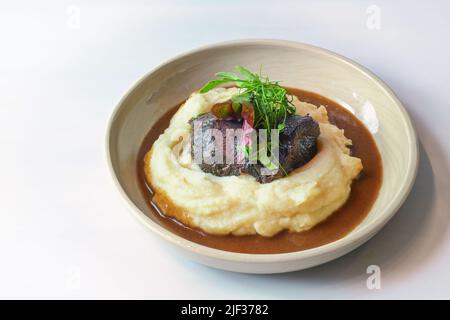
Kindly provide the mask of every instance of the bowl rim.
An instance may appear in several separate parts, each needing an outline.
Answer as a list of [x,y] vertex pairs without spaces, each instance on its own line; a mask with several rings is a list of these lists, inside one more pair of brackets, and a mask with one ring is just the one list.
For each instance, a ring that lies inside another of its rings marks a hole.
[[[105,141],[105,152],[107,165],[114,184],[120,195],[136,218],[158,235],[176,246],[195,254],[199,254],[210,258],[233,262],[254,263],[265,263],[284,262],[301,260],[333,253],[340,248],[348,247],[356,243],[361,244],[368,240],[386,223],[391,219],[405,201],[413,186],[418,171],[419,155],[418,139],[412,122],[405,108],[390,87],[371,71],[354,61],[335,52],[312,45],[295,41],[276,39],[241,39],[214,43],[196,48],[177,55],[170,59],[165,61],[146,73],[132,85],[121,98],[114,108],[107,122]],[[380,87],[392,100],[401,113],[407,127],[407,135],[410,141],[409,148],[411,156],[407,165],[407,174],[402,182],[402,186],[387,205],[384,213],[369,224],[353,230],[347,235],[335,241],[321,246],[299,251],[285,253],[263,254],[239,253],[212,248],[193,242],[175,234],[155,222],[139,209],[129,197],[120,182],[115,172],[112,161],[111,148],[112,127],[123,104],[130,95],[152,74],[159,71],[168,65],[193,54],[205,51],[244,45],[270,45],[304,49],[324,55],[346,64],[362,73]]]

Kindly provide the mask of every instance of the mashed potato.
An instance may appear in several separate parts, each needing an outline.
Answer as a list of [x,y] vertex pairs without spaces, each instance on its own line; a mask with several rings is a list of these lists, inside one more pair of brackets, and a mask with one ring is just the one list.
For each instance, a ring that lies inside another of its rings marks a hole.
[[154,200],[164,213],[175,218],[189,226],[198,228],[208,233],[223,235],[229,234],[240,235],[258,234],[269,237],[285,229],[294,232],[308,230],[325,219],[345,203],[350,193],[352,181],[362,169],[361,159],[350,156],[348,147],[352,142],[344,136],[344,132],[328,122],[327,111],[323,106],[319,107],[294,99],[298,114],[312,116],[320,125],[320,135],[318,139],[319,150],[316,156],[306,165],[293,171],[286,177],[264,184],[258,183],[253,176],[247,175],[218,177],[202,171],[191,159],[189,138],[191,128],[188,121],[203,112],[208,112],[215,103],[225,102],[238,92],[236,88],[216,88],[204,94],[194,93],[172,118],[170,125],[154,144],[151,150],[145,157],[145,170],[147,179],[155,192]]

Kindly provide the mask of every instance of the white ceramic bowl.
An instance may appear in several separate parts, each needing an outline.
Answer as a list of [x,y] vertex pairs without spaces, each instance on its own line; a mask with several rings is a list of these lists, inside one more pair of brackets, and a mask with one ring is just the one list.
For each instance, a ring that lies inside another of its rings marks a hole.
[[[199,262],[216,268],[249,273],[277,273],[298,270],[318,265],[339,257],[358,247],[374,235],[390,219],[403,203],[411,189],[417,172],[418,158],[417,140],[409,116],[400,102],[386,84],[365,68],[346,58],[321,48],[299,43],[275,40],[241,40],[207,46],[179,56],[161,65],[147,74],[128,91],[113,112],[107,129],[106,146],[108,164],[117,188],[133,213],[151,230],[179,249],[179,254],[184,254]],[[139,189],[135,168],[139,147],[144,137],[152,126],[167,110],[186,98],[210,79],[219,71],[231,71],[238,64],[257,71],[262,66],[263,72],[272,79],[283,80],[283,85],[300,88],[318,93],[340,103],[353,111],[355,115],[365,123],[373,134],[382,156],[384,170],[383,181],[379,196],[367,217],[357,228],[340,240],[315,248],[297,252],[277,254],[247,254],[228,252],[206,247],[177,236],[164,228],[152,216]]]

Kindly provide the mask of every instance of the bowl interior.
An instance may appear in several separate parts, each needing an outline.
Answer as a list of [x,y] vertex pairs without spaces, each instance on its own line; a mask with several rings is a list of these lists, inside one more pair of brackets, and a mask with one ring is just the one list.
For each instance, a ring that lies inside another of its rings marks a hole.
[[190,93],[199,88],[219,71],[233,71],[235,65],[242,65],[254,70],[262,69],[262,73],[275,80],[283,80],[282,84],[315,92],[334,100],[352,111],[372,132],[382,156],[383,166],[383,181],[379,196],[367,218],[349,235],[387,214],[387,209],[407,186],[414,164],[415,139],[412,135],[409,120],[393,94],[370,74],[347,60],[324,50],[310,46],[296,43],[271,41],[246,41],[212,46],[176,58],[158,68],[144,77],[124,98],[119,104],[111,120],[107,145],[113,171],[119,183],[129,199],[150,219],[157,223],[148,210],[145,199],[141,193],[135,170],[139,148],[145,136],[157,120],[168,110],[188,97]]

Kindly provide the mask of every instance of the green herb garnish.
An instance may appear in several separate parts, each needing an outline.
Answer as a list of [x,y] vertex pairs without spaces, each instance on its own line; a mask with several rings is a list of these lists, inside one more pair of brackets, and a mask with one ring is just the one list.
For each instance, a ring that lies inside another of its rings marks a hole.
[[[205,93],[218,86],[227,83],[235,83],[240,89],[239,94],[232,98],[232,109],[237,113],[241,112],[243,119],[249,122],[252,127],[256,129],[265,129],[269,132],[274,129],[280,132],[285,128],[285,121],[287,116],[295,114],[296,109],[292,102],[292,97],[287,95],[287,90],[280,86],[278,81],[271,81],[266,77],[254,73],[241,66],[235,66],[241,77],[231,72],[219,72],[215,74],[219,79],[212,80],[206,84],[200,89],[200,93]],[[272,143],[269,138],[267,145],[267,149],[264,148],[255,155],[250,146],[243,146],[244,156],[248,159],[259,160],[262,165],[271,170],[277,169],[279,167],[286,176],[288,174],[279,163],[274,163],[269,159]]]
[[251,103],[254,108],[254,118],[253,128],[260,128],[268,130],[275,129],[282,130],[287,116],[294,114],[296,110],[291,98],[287,95],[287,91],[276,81],[271,81],[266,77],[253,73],[241,66],[236,66],[237,71],[241,74],[243,78],[231,72],[219,72],[215,74],[219,79],[213,80],[209,82],[201,88],[200,93],[205,93],[214,88],[222,84],[233,82],[241,89],[238,95],[234,96],[232,99],[234,103]]

